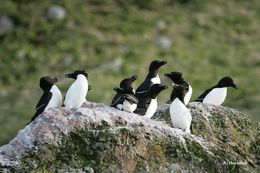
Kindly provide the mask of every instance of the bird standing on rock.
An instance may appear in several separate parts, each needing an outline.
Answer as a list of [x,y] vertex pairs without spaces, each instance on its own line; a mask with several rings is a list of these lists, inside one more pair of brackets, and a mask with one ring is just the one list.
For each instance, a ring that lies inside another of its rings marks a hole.
[[156,61],[152,61],[149,67],[149,72],[144,81],[141,85],[137,88],[136,93],[144,92],[145,91],[149,91],[149,90],[153,84],[161,84],[161,81],[159,77],[158,72],[159,68],[164,65],[167,64],[167,61],[163,60],[154,60]]
[[62,103],[62,96],[60,91],[56,85],[54,84],[59,81],[58,80],[56,77],[45,76],[40,79],[40,88],[44,91],[36,107],[36,112],[34,116],[32,117],[30,122],[34,121],[38,116],[40,114],[45,110],[49,109],[50,108],[61,107]]
[[89,89],[90,91],[90,87],[88,83],[88,75],[85,71],[81,70],[78,70],[64,76],[67,78],[70,78],[75,79],[75,80],[70,87],[67,92],[65,98],[64,102],[64,106],[67,108],[79,108],[86,100],[86,96],[88,92]]
[[172,102],[170,105],[170,116],[173,127],[182,129],[184,132],[189,133],[190,133],[190,129],[192,118],[190,111],[186,106],[184,102],[185,95],[186,95],[188,91],[188,87],[184,85],[174,85],[173,87],[174,97]]
[[210,104],[217,105],[217,106],[222,104],[225,100],[227,93],[227,87],[231,87],[237,89],[239,88],[237,86],[231,77],[223,77],[216,85],[208,89],[195,100],[193,101],[198,102],[206,103]]
[[[172,86],[175,84],[186,86],[188,87],[188,91],[185,96],[184,99],[184,103],[186,106],[189,102],[192,94],[192,87],[183,79],[182,74],[181,72],[172,72],[170,73],[165,73],[164,75],[170,79],[171,79],[173,83]],[[172,91],[170,98],[170,101],[169,102],[171,103],[175,97],[174,93],[176,92]]]
[[120,88],[115,88],[116,94],[113,99],[111,105],[111,107],[114,107],[120,110],[124,109],[123,108],[123,103],[125,99],[125,94],[128,94],[133,96],[134,98],[135,96],[135,90],[133,88],[133,83],[136,79],[137,81],[138,76],[136,75],[132,76],[133,77],[123,79],[120,83]]
[[135,95],[134,93],[130,93],[126,90],[124,90],[121,88],[114,88],[114,89],[117,93],[118,94],[120,95],[116,101],[115,104],[117,109],[125,111],[131,113],[133,113],[137,107],[138,99]]
[[134,112],[140,115],[144,115],[144,117],[146,117],[150,118],[153,116],[157,109],[158,104],[157,103],[157,98],[160,92],[166,89],[167,87],[161,84],[156,84],[152,85],[149,91],[145,91],[140,93],[137,93],[137,97],[139,98],[136,111]]

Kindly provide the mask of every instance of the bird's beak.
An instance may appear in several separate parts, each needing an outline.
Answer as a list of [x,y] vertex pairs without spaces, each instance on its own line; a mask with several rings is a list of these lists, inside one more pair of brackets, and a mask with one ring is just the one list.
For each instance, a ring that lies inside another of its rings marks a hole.
[[138,77],[139,76],[135,75],[130,78],[130,79],[132,82],[138,79]]
[[165,73],[164,76],[169,77],[169,73]]
[[92,88],[92,86],[90,85],[88,85],[88,90],[89,92]]
[[236,89],[238,89],[238,87],[234,82],[232,87]]
[[160,88],[162,88],[162,90],[169,88],[168,87],[164,85],[163,86],[161,83]]
[[58,78],[55,77],[54,80],[55,83],[59,81]]
[[72,74],[65,74],[65,78],[71,78],[72,76]]
[[167,64],[167,61],[165,60],[161,60],[160,63],[161,66]]

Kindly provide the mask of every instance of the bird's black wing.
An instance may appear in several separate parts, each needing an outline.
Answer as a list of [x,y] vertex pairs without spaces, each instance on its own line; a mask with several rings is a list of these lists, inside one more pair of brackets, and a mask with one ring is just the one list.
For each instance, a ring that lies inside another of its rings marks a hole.
[[44,110],[48,104],[52,96],[52,93],[50,92],[44,92],[41,97],[39,101],[36,106],[36,111],[44,111]]
[[111,103],[111,107],[115,107],[119,104],[122,104],[124,100],[123,95],[124,94],[117,93],[116,94],[113,99]]
[[174,88],[171,93],[169,102],[172,102],[176,97],[176,93],[175,95]]
[[144,115],[147,109],[148,108],[151,101],[151,99],[148,95],[148,92],[146,91],[142,91],[144,92],[137,92],[136,95],[138,99],[137,109],[136,107],[135,113],[139,114],[140,115]]
[[121,88],[116,87],[115,86],[114,91],[116,91],[116,94],[112,100],[111,105],[111,107],[115,107],[119,104],[122,104],[124,100],[124,96],[125,94],[129,94],[134,95],[134,92],[131,90],[127,91],[129,90],[125,90]]
[[136,114],[143,115],[147,112],[146,111],[148,108],[151,101],[151,99],[140,99],[142,100],[138,100],[140,101],[138,102],[136,110],[134,111]]
[[203,102],[203,100],[206,96],[214,87],[213,87],[209,89],[208,89],[203,93],[196,99],[193,101],[198,102]]
[[141,108],[146,110],[149,106],[151,102],[151,98],[148,98],[144,99],[139,99],[138,106],[136,107]]
[[138,99],[135,95],[131,94],[125,94],[124,97],[129,103],[134,104],[138,104]]
[[145,91],[149,91],[152,85],[152,82],[150,80],[146,80],[136,89],[136,93]]
[[35,115],[31,118],[31,120],[28,124],[37,118],[39,114],[41,114],[44,110],[48,104],[52,96],[52,93],[50,92],[44,92],[41,97],[37,105],[36,106],[36,111]]
[[92,88],[92,86],[90,85],[88,85],[88,90],[89,92]]

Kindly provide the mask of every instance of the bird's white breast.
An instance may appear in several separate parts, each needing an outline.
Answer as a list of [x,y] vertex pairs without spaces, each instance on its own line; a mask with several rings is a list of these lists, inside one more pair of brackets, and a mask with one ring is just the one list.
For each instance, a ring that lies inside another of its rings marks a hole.
[[227,88],[225,87],[221,88],[215,88],[209,92],[203,100],[203,103],[206,103],[216,105],[221,105],[225,100],[227,93]]
[[158,73],[157,76],[151,79],[151,82],[154,84],[161,84],[161,83]]
[[137,104],[133,103],[134,104],[129,103],[127,100],[124,100],[123,104],[122,109],[127,112],[133,113],[137,107]]
[[192,94],[192,88],[189,84],[189,89],[184,98],[184,102],[186,106],[188,104],[191,98]]
[[188,133],[190,133],[190,127],[192,118],[189,109],[177,98],[171,103],[170,108],[170,116],[173,126],[174,127],[179,128],[183,130]]
[[62,96],[60,91],[56,85],[53,85],[50,91],[52,94],[52,96],[48,104],[45,109],[46,110],[52,107],[61,107],[62,103]]
[[84,75],[78,75],[77,78],[72,85],[71,85],[66,94],[64,103],[65,107],[72,108],[77,108],[81,106],[86,100],[85,98],[87,94],[88,90],[88,81]]
[[116,107],[117,109],[122,110],[123,108],[123,104],[117,104]]
[[153,116],[157,109],[157,99],[151,99],[151,101],[148,107],[144,116],[145,117],[151,118]]

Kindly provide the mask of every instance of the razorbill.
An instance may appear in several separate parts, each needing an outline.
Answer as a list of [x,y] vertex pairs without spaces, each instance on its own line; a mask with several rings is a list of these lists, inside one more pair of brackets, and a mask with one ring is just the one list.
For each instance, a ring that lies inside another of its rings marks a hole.
[[72,73],[68,74],[65,75],[66,78],[70,78],[75,79],[75,80],[70,87],[67,92],[65,98],[64,102],[64,106],[68,108],[79,108],[86,100],[86,98],[85,98],[90,87],[88,83],[88,74],[84,71],[77,70]]
[[134,112],[137,107],[138,99],[133,92],[130,92],[126,90],[121,89],[123,88],[116,88],[118,87],[114,88],[114,89],[117,93],[118,95],[119,93],[119,96],[115,103],[117,109],[132,113]]
[[119,92],[116,91],[116,89],[114,89],[116,92],[116,94],[113,99],[111,103],[111,107],[114,107],[120,110],[122,110],[123,100],[124,102],[123,94],[130,94],[134,96],[135,94],[135,90],[133,89],[133,85],[132,85],[135,80],[137,80],[138,76],[136,75],[132,76],[133,77],[123,79],[120,83],[120,87],[122,91],[120,92],[119,88],[118,90]]
[[149,91],[149,90],[153,84],[161,84],[161,83],[158,73],[159,68],[164,65],[167,64],[167,61],[163,60],[154,60],[156,61],[152,61],[149,67],[149,72],[142,84],[137,88],[136,93],[144,92],[145,91]]
[[120,110],[122,110],[128,112],[133,113],[137,107],[138,99],[133,92],[130,92],[126,90],[121,89],[123,88],[117,88],[117,87],[113,89],[117,92],[118,96],[119,95],[113,106],[114,107]]
[[45,76],[40,79],[40,87],[43,91],[43,93],[37,105],[36,106],[36,112],[34,116],[32,117],[30,122],[31,122],[38,117],[38,115],[42,113],[45,110],[55,107],[61,107],[62,103],[62,96],[60,91],[56,85],[54,84],[59,81],[58,80],[57,78],[48,76]]
[[236,89],[238,89],[237,85],[235,83],[231,77],[224,77],[214,86],[208,89],[195,100],[196,102],[200,102],[205,103],[216,105],[221,105],[224,101],[226,97],[227,93],[227,87],[232,87]]
[[167,88],[165,85],[159,84],[155,84],[153,85],[152,85],[149,91],[144,91],[140,93],[137,93],[137,98],[139,99],[138,101],[137,108],[135,112],[136,113],[140,115],[144,115],[144,117],[146,117],[150,118],[153,116],[157,109],[157,97],[161,91],[165,90]]
[[[181,72],[172,72],[170,73],[165,73],[164,75],[169,78],[173,82],[172,87],[175,84],[186,86],[188,87],[188,91],[185,96],[184,98],[184,102],[186,106],[189,102],[192,94],[192,89],[191,85],[190,85],[183,79],[182,74]],[[170,103],[171,103],[175,97],[174,94],[176,92],[172,91],[170,98],[169,104]]]
[[190,110],[185,106],[184,101],[185,96],[188,91],[188,87],[184,85],[175,85],[173,86],[174,98],[170,106],[170,116],[173,127],[179,128],[183,130],[185,132],[190,133],[190,127],[192,119],[190,112]]

